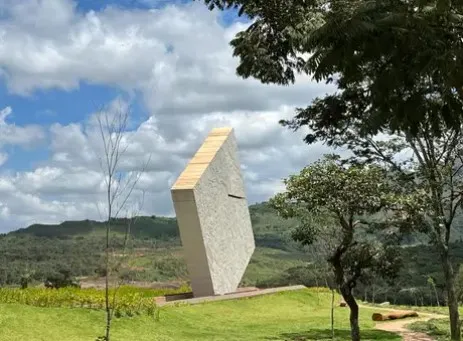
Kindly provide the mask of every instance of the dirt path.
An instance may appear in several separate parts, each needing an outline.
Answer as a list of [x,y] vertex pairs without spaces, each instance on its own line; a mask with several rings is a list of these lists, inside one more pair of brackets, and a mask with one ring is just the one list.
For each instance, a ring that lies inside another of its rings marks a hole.
[[[411,319],[406,319],[383,322],[379,322],[375,325],[375,329],[396,333],[403,337],[403,341],[433,341],[435,340],[428,335],[423,333],[411,331],[407,327],[409,324],[420,321],[427,321],[433,319],[447,318],[446,315],[427,313],[419,312],[420,317]],[[366,306],[362,307],[372,310],[379,310],[393,312],[391,311],[403,312],[403,310],[399,310]]]

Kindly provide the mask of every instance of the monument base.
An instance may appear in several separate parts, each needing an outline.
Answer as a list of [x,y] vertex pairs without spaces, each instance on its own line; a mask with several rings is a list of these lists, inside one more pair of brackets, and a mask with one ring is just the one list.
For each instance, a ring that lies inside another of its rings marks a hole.
[[302,285],[298,285],[294,286],[290,286],[273,288],[259,289],[255,287],[250,287],[238,288],[236,292],[221,295],[198,297],[194,297],[192,292],[188,293],[176,294],[157,297],[156,296],[155,301],[156,305],[160,307],[173,305],[180,304],[196,304],[208,302],[217,301],[236,299],[258,296],[280,292],[306,289],[306,287]]

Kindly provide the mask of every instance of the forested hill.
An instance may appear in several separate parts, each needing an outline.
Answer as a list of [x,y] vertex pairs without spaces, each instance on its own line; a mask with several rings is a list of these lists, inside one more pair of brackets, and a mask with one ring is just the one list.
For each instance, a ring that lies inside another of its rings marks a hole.
[[[94,276],[102,273],[102,256],[104,249],[105,223],[86,220],[82,221],[69,221],[54,225],[36,224],[0,236],[0,284],[17,284],[25,273],[40,282],[51,272],[67,269],[75,276]],[[173,218],[140,216],[131,224],[130,231],[131,236],[130,251],[131,264],[124,269],[124,275],[136,280],[155,281],[167,281],[186,276],[186,271],[181,250],[181,244],[176,220]],[[271,263],[272,257],[277,257],[284,253],[282,269],[302,262],[305,256],[298,251],[289,237],[289,229],[295,223],[279,218],[274,211],[265,204],[258,204],[250,207],[256,243],[259,248],[256,253],[256,262]],[[128,225],[128,219],[115,219],[111,224],[113,238],[112,242],[117,248],[122,246],[124,234]],[[259,270],[268,271],[262,265]]]
[[[102,258],[104,247],[105,227],[104,223],[86,220],[82,221],[68,221],[58,225],[45,225],[37,224],[0,236],[0,285],[17,285],[25,275],[38,284],[51,274],[55,274],[61,270],[67,270],[75,277],[96,278],[104,273]],[[282,219],[265,203],[250,206],[250,210],[257,247],[243,280],[243,285],[273,286],[277,285],[294,284],[318,285],[322,284],[320,277],[316,269],[310,268],[310,256],[304,253],[291,241],[290,230],[297,222]],[[183,281],[188,279],[185,263],[183,257],[176,219],[152,216],[150,217],[139,217],[131,227],[132,236],[128,261],[117,275],[128,280],[152,282],[162,282]],[[404,267],[394,286],[390,287],[377,283],[370,288],[364,288],[365,295],[384,295],[385,300],[389,294],[405,303],[411,296],[405,292],[402,300],[397,293],[405,288],[422,288],[423,293],[429,293],[426,279],[430,276],[436,279],[437,285],[443,287],[438,259],[432,247],[420,245],[403,248]],[[122,246],[123,237],[128,222],[125,218],[112,221],[112,228],[114,232],[113,245]],[[462,235],[458,234],[453,247],[455,257],[454,261],[458,264],[463,261],[463,245],[459,240]],[[416,243],[416,239],[410,238],[409,243]]]
[[[172,218],[153,216],[145,216],[134,219],[131,224],[128,219],[124,218],[114,219],[111,224],[111,229],[116,235],[123,236],[128,226],[130,225],[130,234],[135,241],[135,245],[141,246],[141,245],[157,243],[173,245],[177,244],[180,245],[179,232],[176,219]],[[93,239],[97,241],[104,237],[106,224],[104,222],[100,222],[89,220],[81,221],[67,221],[60,224],[36,224],[6,234],[1,238],[30,237],[36,237],[65,240],[70,238],[75,241]],[[293,249],[294,244],[290,240],[288,232],[295,222],[282,219],[276,213],[276,212],[265,203],[250,205],[250,211],[256,243],[259,246],[275,247],[281,249]]]

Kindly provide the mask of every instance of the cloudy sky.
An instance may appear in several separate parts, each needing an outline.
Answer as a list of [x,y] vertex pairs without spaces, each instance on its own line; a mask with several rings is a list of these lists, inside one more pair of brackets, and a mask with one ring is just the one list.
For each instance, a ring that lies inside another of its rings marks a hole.
[[136,187],[135,196],[144,193],[142,214],[173,215],[169,189],[211,128],[226,126],[235,127],[249,203],[259,202],[267,199],[282,188],[280,180],[320,157],[327,150],[322,146],[304,146],[301,136],[279,126],[278,119],[292,116],[294,107],[306,105],[313,98],[331,90],[323,84],[317,84],[302,76],[293,87],[264,86],[254,79],[244,80],[235,75],[236,62],[228,43],[237,32],[246,28],[247,21],[237,18],[234,12],[210,12],[201,2],[156,0],[0,0],[0,233],[35,223],[55,223],[71,219],[100,219],[104,186],[99,166],[101,141],[96,133],[94,114],[104,106],[108,112],[130,110],[130,121],[124,139],[129,145],[124,156],[125,171],[135,171],[143,166],[150,155],[148,167]]

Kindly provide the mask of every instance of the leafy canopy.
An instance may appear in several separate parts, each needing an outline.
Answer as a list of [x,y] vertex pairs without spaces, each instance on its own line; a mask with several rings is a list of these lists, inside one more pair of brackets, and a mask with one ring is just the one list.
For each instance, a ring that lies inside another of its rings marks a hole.
[[[343,129],[337,125],[346,111],[352,111],[356,118],[365,123],[365,129],[378,132],[386,126],[395,131],[400,130],[415,133],[417,125],[424,120],[431,121],[435,134],[439,134],[448,127],[459,128],[463,117],[463,69],[461,62],[463,55],[463,0],[239,0],[203,0],[211,9],[238,8],[241,15],[245,15],[252,19],[252,24],[245,30],[238,33],[231,43],[240,62],[236,72],[243,77],[254,77],[264,83],[273,83],[287,85],[295,81],[297,73],[311,74],[317,81],[335,82],[339,92],[325,100],[326,108],[323,119],[335,129]],[[357,110],[356,104],[362,106],[361,110]]]
[[[394,278],[400,264],[396,250],[397,238],[386,238],[399,232],[392,216],[385,215],[396,206],[398,195],[388,179],[383,168],[375,165],[359,165],[347,166],[342,164],[338,156],[328,156],[322,160],[306,167],[298,174],[291,176],[285,180],[286,192],[277,194],[270,202],[284,218],[297,218],[301,223],[293,231],[293,238],[304,245],[312,245],[322,242],[327,251],[326,260],[335,268],[337,284],[349,291],[356,286],[358,280],[366,280],[369,273],[376,272],[385,277]],[[382,212],[381,219],[384,223],[378,224],[374,216]],[[375,231],[375,237],[368,239],[368,233]]]

